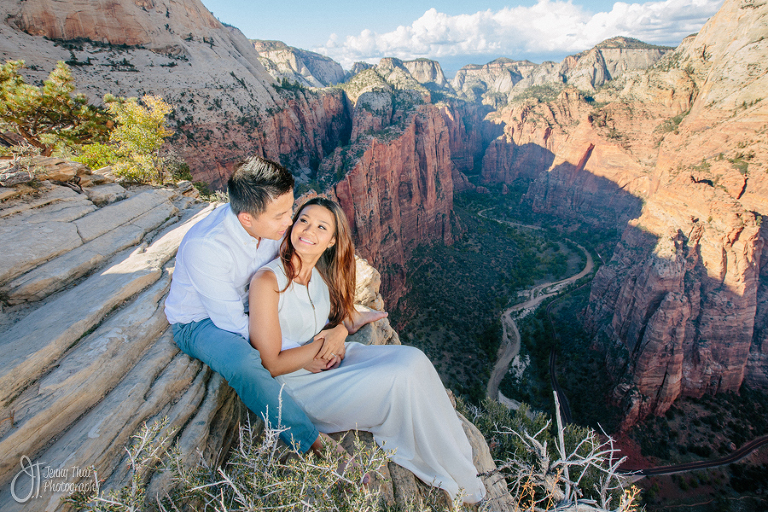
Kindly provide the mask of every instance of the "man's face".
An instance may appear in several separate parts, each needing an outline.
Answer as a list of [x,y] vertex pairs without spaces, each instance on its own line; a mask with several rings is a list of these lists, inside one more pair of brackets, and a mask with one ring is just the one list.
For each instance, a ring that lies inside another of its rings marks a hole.
[[242,213],[238,214],[238,219],[246,231],[253,237],[258,239],[263,238],[275,240],[281,239],[285,232],[292,222],[292,211],[294,199],[293,190],[280,196],[268,203],[265,209],[262,213],[255,217],[247,213]]

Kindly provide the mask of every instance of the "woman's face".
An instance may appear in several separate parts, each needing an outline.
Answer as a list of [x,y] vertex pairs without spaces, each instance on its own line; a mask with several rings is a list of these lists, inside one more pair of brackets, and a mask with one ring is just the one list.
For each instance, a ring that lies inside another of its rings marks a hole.
[[329,210],[322,206],[314,204],[304,207],[301,211],[293,227],[291,234],[291,242],[297,254],[309,256],[318,256],[335,243],[335,234],[336,228],[334,215]]

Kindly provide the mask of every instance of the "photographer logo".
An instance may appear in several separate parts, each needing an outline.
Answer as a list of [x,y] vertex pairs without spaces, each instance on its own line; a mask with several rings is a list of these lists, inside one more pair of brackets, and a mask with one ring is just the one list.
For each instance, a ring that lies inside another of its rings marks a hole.
[[40,498],[47,494],[71,494],[76,492],[93,493],[98,493],[98,483],[96,477],[96,473],[92,467],[83,469],[76,466],[66,467],[52,467],[39,462],[33,463],[27,455],[22,455],[20,461],[21,468],[11,481],[10,489],[11,495],[17,503],[25,503],[30,500]]

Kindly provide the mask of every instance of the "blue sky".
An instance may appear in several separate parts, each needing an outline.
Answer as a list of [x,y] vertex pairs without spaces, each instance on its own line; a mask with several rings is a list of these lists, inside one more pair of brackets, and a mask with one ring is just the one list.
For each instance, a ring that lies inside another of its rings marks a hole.
[[486,0],[482,2],[471,0],[434,2],[394,0],[369,2],[335,1],[329,3],[285,0],[267,2],[247,0],[202,0],[203,4],[221,21],[237,27],[251,39],[277,39],[289,45],[324,54],[339,62],[348,70],[355,61],[377,62],[381,57],[390,56],[407,60],[422,57],[438,60],[449,76],[466,63],[482,64],[501,56],[540,63],[545,60],[559,61],[566,56],[590,48],[605,39],[619,35],[634,37],[649,43],[675,46],[687,35],[697,32],[722,4],[722,0],[670,0],[643,2],[614,2],[606,0],[532,0],[518,1]]

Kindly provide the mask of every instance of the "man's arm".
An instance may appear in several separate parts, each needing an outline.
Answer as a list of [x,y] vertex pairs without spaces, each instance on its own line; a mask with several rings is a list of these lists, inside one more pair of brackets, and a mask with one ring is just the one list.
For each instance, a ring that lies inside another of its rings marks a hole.
[[248,340],[248,320],[240,294],[232,280],[233,260],[231,254],[225,249],[203,240],[196,240],[194,244],[189,244],[185,247],[184,256],[184,262],[191,282],[198,294],[201,302],[211,320],[218,328],[239,334]]

